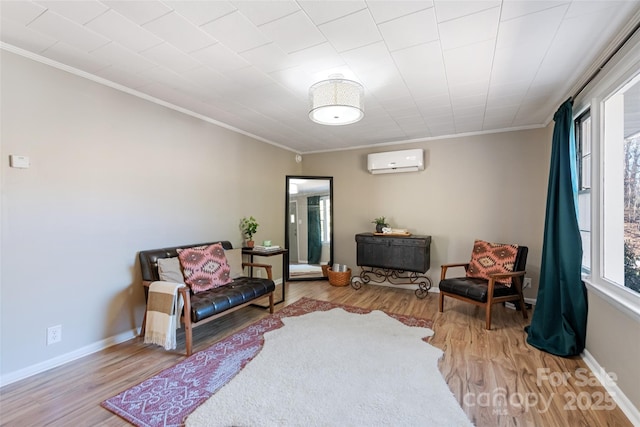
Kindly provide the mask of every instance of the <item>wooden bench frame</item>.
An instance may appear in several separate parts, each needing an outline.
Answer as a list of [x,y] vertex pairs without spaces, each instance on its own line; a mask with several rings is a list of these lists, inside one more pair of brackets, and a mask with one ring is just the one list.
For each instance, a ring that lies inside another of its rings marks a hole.
[[[180,321],[185,325],[186,355],[188,356],[192,355],[193,343],[193,328],[209,322],[253,303],[254,300],[248,301],[212,316],[197,322],[193,322],[190,315],[191,309],[191,289],[186,286],[179,289],[179,292],[183,299],[184,303],[183,311],[180,317]],[[266,271],[267,279],[272,280],[272,266],[268,264],[254,263],[247,263],[243,262],[241,267],[264,268]],[[259,297],[258,299],[268,296],[269,300],[269,313],[274,314],[274,290],[265,295]],[[145,313],[142,324],[140,336],[144,337],[146,328],[146,317],[147,313],[145,308]],[[148,288],[152,282],[143,280],[143,286]]]

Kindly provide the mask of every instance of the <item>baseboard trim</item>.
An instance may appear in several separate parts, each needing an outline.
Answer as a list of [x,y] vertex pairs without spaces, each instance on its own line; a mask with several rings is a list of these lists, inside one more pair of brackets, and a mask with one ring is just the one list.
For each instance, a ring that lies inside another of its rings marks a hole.
[[131,330],[86,346],[65,354],[56,357],[30,366],[1,376],[0,379],[0,388],[5,386],[43,372],[57,367],[105,349],[112,346],[132,339],[138,336],[138,330]]
[[[115,336],[111,337],[45,361],[0,376],[0,388],[13,383],[57,367],[121,343],[137,337],[139,333],[137,329],[124,332]],[[282,278],[274,280],[275,285],[282,284]]]
[[603,373],[606,373],[605,369],[601,366],[589,351],[585,349],[581,355],[582,359],[592,372],[594,376],[598,379],[608,393],[634,426],[640,426],[640,410],[631,402],[614,381],[610,381],[603,377]]

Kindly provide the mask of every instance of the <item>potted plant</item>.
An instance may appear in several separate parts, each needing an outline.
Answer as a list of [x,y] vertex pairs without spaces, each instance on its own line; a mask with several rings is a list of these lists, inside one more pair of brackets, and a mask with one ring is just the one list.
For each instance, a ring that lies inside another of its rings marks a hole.
[[240,225],[243,235],[247,238],[246,242],[247,246],[251,248],[254,247],[253,235],[257,232],[257,229],[259,225],[254,217],[250,216],[251,217],[246,217],[242,218]]
[[382,233],[382,228],[384,227],[388,227],[388,223],[386,222],[386,218],[383,216],[376,218],[372,221],[371,222],[375,224],[376,224],[376,232],[378,233]]

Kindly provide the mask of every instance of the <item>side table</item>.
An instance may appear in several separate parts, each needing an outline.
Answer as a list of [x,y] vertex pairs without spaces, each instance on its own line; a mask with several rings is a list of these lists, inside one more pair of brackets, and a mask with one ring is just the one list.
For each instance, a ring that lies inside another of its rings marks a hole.
[[[282,270],[283,274],[281,299],[279,301],[275,301],[274,304],[278,304],[284,302],[285,298],[285,281],[284,274],[286,266],[288,266],[288,249],[282,249],[267,251],[263,251],[251,248],[242,248],[242,255],[248,255],[250,259],[249,262],[253,263],[254,256],[269,257],[277,255],[282,255],[282,260],[283,266]],[[251,278],[253,275],[253,267],[250,267],[250,271],[249,274]],[[266,305],[265,307],[259,306],[266,309]]]

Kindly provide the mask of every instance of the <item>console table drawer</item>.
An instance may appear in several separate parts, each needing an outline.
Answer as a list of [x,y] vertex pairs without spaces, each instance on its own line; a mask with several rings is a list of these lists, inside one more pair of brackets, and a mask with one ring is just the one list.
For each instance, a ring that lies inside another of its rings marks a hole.
[[355,236],[357,244],[357,265],[380,268],[425,273],[430,267],[430,250],[431,236],[414,235],[405,237],[391,236],[381,236],[370,233],[360,233]]

